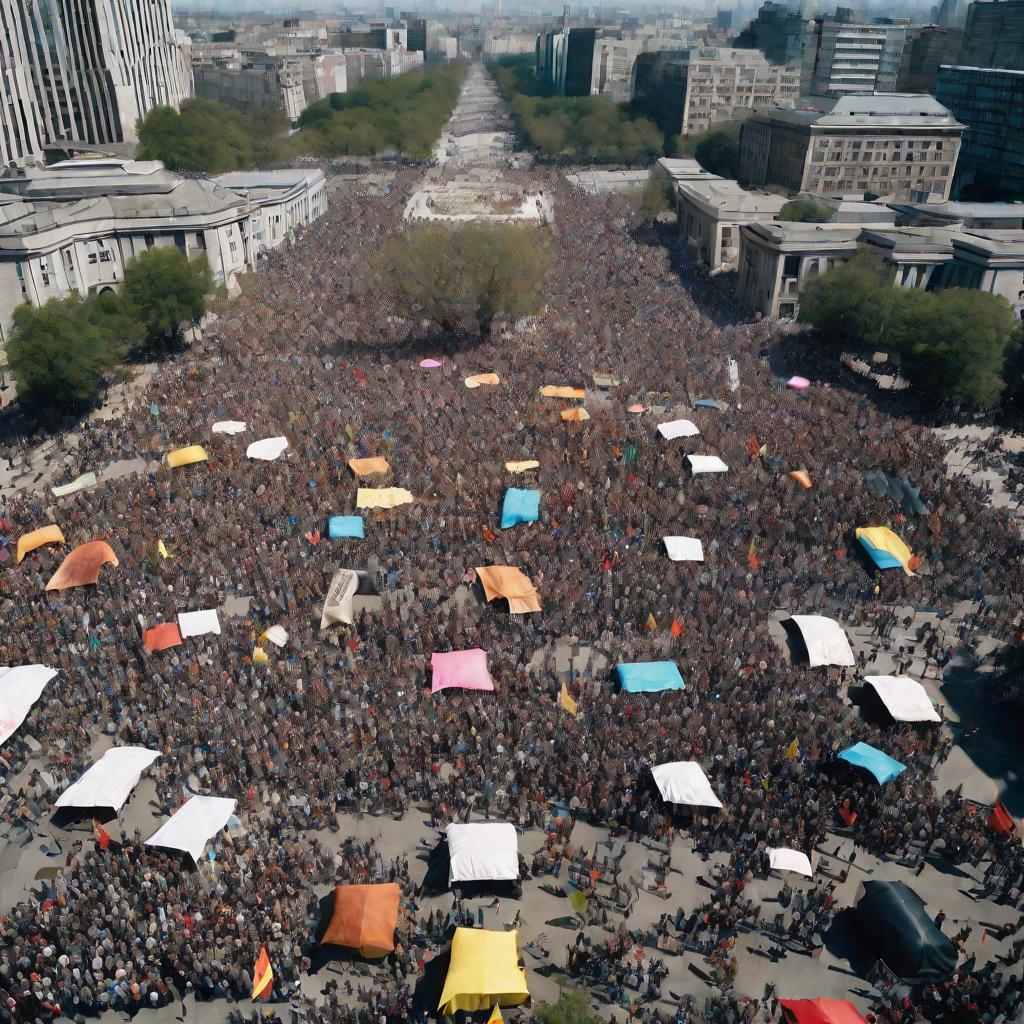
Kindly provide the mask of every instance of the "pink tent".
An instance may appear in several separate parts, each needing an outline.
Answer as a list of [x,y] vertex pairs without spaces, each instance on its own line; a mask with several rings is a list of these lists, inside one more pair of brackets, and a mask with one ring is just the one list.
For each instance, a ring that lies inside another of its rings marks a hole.
[[422,368],[437,368],[441,366],[442,362],[431,358],[427,358],[420,361],[419,366]]
[[794,390],[801,391],[805,390],[810,387],[810,382],[808,379],[801,376],[792,376],[787,382],[786,386]]
[[472,690],[493,691],[494,685],[487,668],[487,654],[482,649],[474,649],[444,653],[434,653],[431,657],[432,679],[432,692],[454,687]]

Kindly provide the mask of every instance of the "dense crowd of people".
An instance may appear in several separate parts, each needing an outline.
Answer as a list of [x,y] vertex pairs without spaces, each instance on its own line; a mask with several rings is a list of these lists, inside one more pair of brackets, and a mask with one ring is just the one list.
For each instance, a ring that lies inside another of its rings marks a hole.
[[[829,614],[851,628],[877,626],[878,643],[906,644],[907,665],[928,648],[937,663],[963,645],[952,610],[970,600],[976,625],[1002,641],[1014,637],[1023,583],[1021,546],[1006,512],[945,470],[941,444],[912,420],[881,412],[853,390],[819,385],[800,395],[780,383],[790,371],[817,379],[814,350],[774,338],[768,325],[722,327],[693,301],[661,248],[633,238],[634,217],[623,198],[583,196],[554,172],[532,171],[529,186],[553,199],[555,251],[541,316],[474,344],[431,335],[428,325],[399,320],[367,294],[364,267],[393,232],[418,175],[401,170],[383,195],[352,186],[338,191],[327,215],[289,248],[271,255],[256,281],[185,354],[159,369],[144,399],[119,420],[86,422],[75,430],[80,472],[143,455],[147,470],[62,498],[31,490],[0,500],[0,544],[54,521],[68,542],[2,566],[0,665],[48,664],[60,672],[4,751],[5,823],[13,837],[41,831],[56,795],[95,760],[99,737],[161,751],[151,771],[164,814],[193,790],[238,799],[239,829],[219,839],[215,872],[124,837],[102,850],[90,839],[65,840],[60,871],[0,921],[0,1020],[165,1005],[183,997],[242,999],[251,987],[254,950],[266,942],[281,995],[309,969],[319,894],[336,881],[399,879],[410,918],[407,945],[369,994],[327,990],[313,1013],[328,1024],[410,1019],[408,988],[444,932],[417,918],[409,867],[349,841],[334,855],[324,837],[342,811],[400,816],[418,806],[438,825],[484,814],[539,828],[554,802],[621,837],[666,840],[683,827],[702,851],[732,850],[734,872],[709,903],[665,922],[665,934],[700,937],[726,977],[736,918],[758,918],[735,885],[771,845],[809,851],[855,813],[854,839],[872,852],[902,856],[916,843],[958,861],[999,863],[993,885],[1018,898],[1024,866],[1019,840],[997,837],[957,793],[935,793],[932,771],[949,748],[944,732],[860,717],[841,698],[852,673],[794,663],[768,629],[777,612]],[[351,457],[385,456],[392,468],[382,483],[410,489],[414,504],[366,513],[365,540],[327,541],[326,517],[356,511]],[[720,813],[672,811],[650,782],[652,764],[698,760],[724,806]],[[571,968],[621,996],[657,984],[657,969],[620,966],[635,940],[622,929],[602,952],[578,950]],[[142,632],[178,614],[243,598],[249,609],[222,617],[222,631],[155,655],[144,650]],[[541,593],[542,612],[515,616],[483,601],[473,570],[493,563],[520,567]],[[429,692],[430,654],[472,648],[486,650],[495,692]],[[880,523],[896,528],[922,563],[917,576],[873,572],[857,554],[852,529]],[[382,599],[362,602],[353,626],[318,627],[327,586],[339,566],[375,574]],[[102,537],[119,557],[95,586],[48,594],[43,587],[68,549]],[[1004,1012],[1020,991],[971,973],[926,994],[917,1012],[970,1005]],[[611,669],[620,662],[676,661],[686,689],[649,696],[615,692]],[[837,768],[837,752],[862,739],[908,766],[887,786]],[[541,489],[540,522],[500,531],[496,521],[506,486]],[[866,473],[908,474],[928,509],[916,516],[864,486]],[[806,942],[832,911],[825,885],[781,925],[784,937]],[[563,422],[565,402],[538,396],[546,383],[586,388],[589,422]],[[949,626],[915,637],[888,614],[905,607],[942,609]],[[669,562],[661,538],[681,533],[703,539],[704,563]],[[249,440],[285,434],[288,452],[272,463],[245,458]],[[188,444],[204,444],[210,462],[171,471],[160,456]],[[591,648],[591,666],[567,679],[555,670],[556,650]],[[695,420],[700,437],[666,443],[654,427],[678,415]],[[686,453],[719,454],[729,473],[692,476]],[[731,1009],[723,995],[722,1020],[771,1013],[771,1000]],[[497,372],[497,387],[465,388],[467,374]],[[220,419],[245,421],[244,435],[211,434]],[[503,463],[536,458],[540,469],[512,476]],[[276,624],[290,635],[280,651],[261,639]],[[563,681],[579,707],[574,718],[559,705]],[[787,475],[802,468],[814,484],[805,490]],[[618,378],[618,386],[594,388],[595,372]],[[727,360],[738,361],[739,390],[731,390]],[[419,368],[423,354],[442,361],[440,369]],[[895,1006],[885,1020],[915,1020]]]

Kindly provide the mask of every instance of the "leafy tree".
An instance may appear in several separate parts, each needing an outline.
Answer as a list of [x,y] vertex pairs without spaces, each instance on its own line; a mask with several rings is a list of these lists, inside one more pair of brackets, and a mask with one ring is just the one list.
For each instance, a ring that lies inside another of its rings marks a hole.
[[123,309],[135,317],[144,326],[146,344],[156,350],[165,349],[180,339],[180,326],[183,321],[199,319],[207,309],[207,296],[213,288],[212,276],[205,255],[191,261],[176,247],[160,245],[133,259],[126,268],[120,295]]
[[693,155],[703,168],[711,173],[727,178],[737,178],[739,168],[739,127],[731,124],[708,130],[693,146]]
[[543,1024],[603,1024],[600,1015],[591,1010],[586,998],[581,994],[574,992],[562,994],[554,1004],[542,1004],[532,1010],[533,1018]]
[[833,214],[831,208],[810,198],[799,198],[786,203],[777,214],[778,221],[818,223],[824,223],[830,221]]
[[640,215],[646,223],[653,223],[661,213],[673,211],[675,207],[675,196],[673,180],[660,164],[655,164],[649,175],[640,199]]
[[540,305],[539,290],[549,259],[548,247],[538,229],[505,224],[471,223],[454,229],[436,224],[418,227],[386,243],[369,271],[375,290],[402,316],[427,318],[444,331],[488,336],[493,318],[500,314],[517,317],[536,312]]
[[14,326],[7,344],[8,363],[20,398],[65,411],[79,412],[86,408],[95,397],[105,374],[114,366],[123,353],[122,343],[114,331],[116,325],[93,296],[86,298],[76,295],[65,299],[52,299],[40,308],[21,304],[13,314]]

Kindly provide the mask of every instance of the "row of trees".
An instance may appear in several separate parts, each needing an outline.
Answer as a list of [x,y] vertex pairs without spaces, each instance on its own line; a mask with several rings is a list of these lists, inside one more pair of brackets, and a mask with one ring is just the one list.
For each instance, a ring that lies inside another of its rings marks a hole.
[[918,394],[939,402],[948,400],[965,402],[981,409],[995,407],[1003,399],[1019,400],[1021,358],[1024,351],[1024,330],[1014,322],[1010,305],[1001,297],[978,291],[952,288],[929,292],[918,289],[896,287],[884,262],[872,253],[858,252],[846,263],[806,283],[801,294],[800,319],[820,329],[825,344],[837,351],[850,347],[891,352],[899,357],[903,375],[913,383]]
[[159,247],[139,256],[127,266],[120,293],[108,292],[50,300],[40,308],[22,304],[14,311],[14,326],[6,347],[10,372],[16,383],[19,400],[68,412],[81,412],[93,402],[102,384],[117,372],[124,360],[158,357],[181,342],[180,324],[201,318],[213,283],[205,256],[191,262],[175,247]]

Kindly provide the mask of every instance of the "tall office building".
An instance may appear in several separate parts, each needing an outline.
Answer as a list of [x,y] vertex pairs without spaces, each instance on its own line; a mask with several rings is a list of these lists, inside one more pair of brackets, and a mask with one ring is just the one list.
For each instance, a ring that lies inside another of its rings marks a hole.
[[42,141],[39,132],[39,111],[16,8],[17,0],[0,0],[0,168],[15,163],[22,163],[41,153]]
[[976,0],[968,9],[961,50],[955,63],[964,66],[990,68],[1024,69],[1024,0]]
[[804,49],[804,92],[824,96],[841,96],[861,93],[894,92],[907,32],[907,24],[878,23],[866,24],[855,22],[851,10],[840,7],[834,16],[815,19],[809,26]]
[[958,28],[928,25],[915,27],[909,30],[898,73],[896,91],[902,93],[924,93],[933,91],[940,66],[957,62],[964,32]]
[[757,15],[740,33],[733,42],[733,47],[760,50],[771,64],[782,65],[799,62],[805,27],[805,19],[794,9],[771,0],[766,0],[759,10]]
[[0,34],[18,66],[8,65],[5,53],[2,106],[10,110],[11,98],[30,79],[38,117],[38,133],[40,146],[70,144],[108,145],[132,142],[137,138],[137,122],[158,104],[176,107],[192,93],[191,71],[174,34],[169,0],[0,0]]

